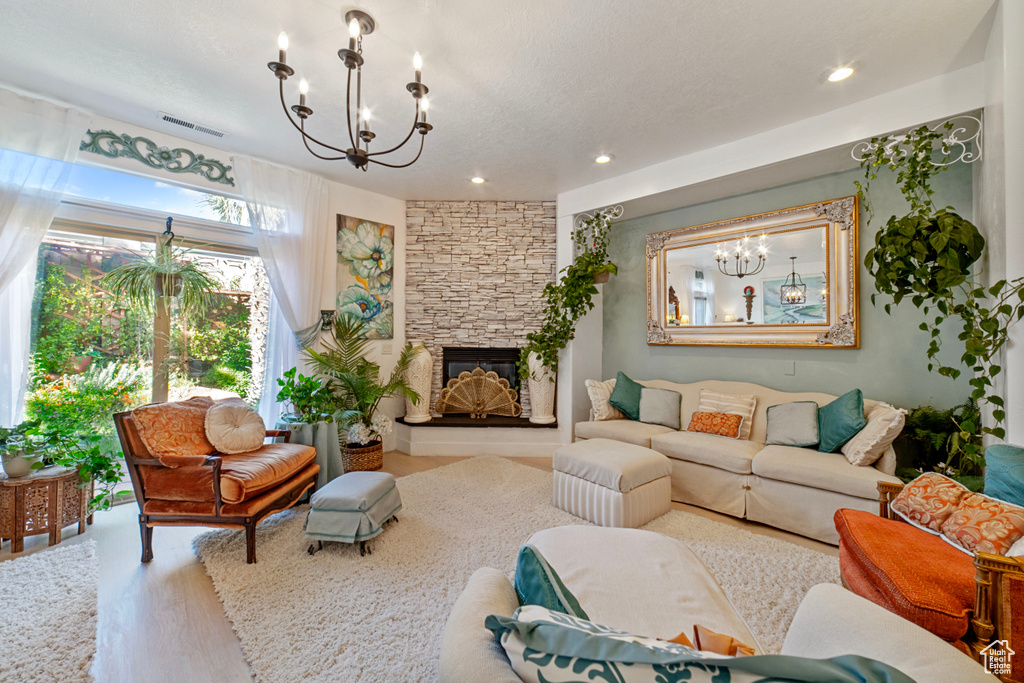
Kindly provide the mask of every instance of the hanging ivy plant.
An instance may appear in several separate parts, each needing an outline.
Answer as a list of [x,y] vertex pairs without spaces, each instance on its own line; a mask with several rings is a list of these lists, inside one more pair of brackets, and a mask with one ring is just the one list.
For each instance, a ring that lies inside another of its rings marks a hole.
[[608,250],[612,217],[608,211],[598,211],[592,217],[579,221],[572,234],[575,257],[572,263],[562,270],[558,282],[546,284],[543,293],[545,301],[543,325],[538,330],[527,335],[527,342],[521,350],[518,372],[523,381],[529,378],[528,358],[530,353],[536,353],[544,365],[556,373],[558,365],[558,354],[573,339],[575,328],[579,320],[594,307],[593,296],[598,293],[595,283],[595,277],[603,273],[617,274],[617,266],[608,260]]
[[[932,178],[948,168],[949,156],[942,139],[953,124],[947,123],[942,131],[922,127],[898,137],[886,136],[872,139],[868,154],[861,161],[866,180],[855,183],[871,223],[873,215],[867,192],[880,166],[896,172],[897,185],[912,209],[904,216],[891,216],[875,237],[874,245],[865,256],[864,264],[875,280],[876,291],[893,299],[884,306],[886,312],[906,298],[930,318],[919,327],[931,335],[927,351],[928,369],[956,380],[965,368],[971,372],[972,400],[990,404],[995,425],[990,428],[967,419],[959,425],[967,454],[980,464],[982,445],[970,436],[981,433],[1004,439],[1004,399],[995,392],[994,380],[1002,370],[997,361],[1008,340],[1009,327],[1024,316],[1024,278],[1001,280],[986,288],[975,283],[980,273],[970,269],[981,258],[986,242],[976,227],[948,206],[937,210],[933,200]],[[961,330],[957,338],[964,346],[957,366],[939,359],[943,345],[942,326],[950,318],[958,320]],[[875,305],[876,293],[870,298]]]

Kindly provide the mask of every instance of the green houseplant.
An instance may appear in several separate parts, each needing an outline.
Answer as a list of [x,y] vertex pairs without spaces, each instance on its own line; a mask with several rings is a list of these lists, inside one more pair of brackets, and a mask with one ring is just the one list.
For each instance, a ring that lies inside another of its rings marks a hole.
[[[89,503],[89,513],[102,510],[109,510],[118,498],[132,496],[133,492],[129,490],[114,491],[123,480],[124,474],[119,453],[104,447],[101,443],[104,437],[97,435],[86,437],[68,433],[50,433],[47,438],[46,460],[50,464],[77,469],[80,477],[80,487],[88,486],[90,482],[94,485],[93,496]],[[37,462],[32,465],[33,469],[44,467],[44,462]]]
[[325,382],[319,378],[297,374],[297,368],[293,367],[283,373],[283,378],[276,379],[279,386],[277,401],[289,403],[293,411],[287,419],[294,422],[310,424],[322,421],[332,422],[337,400],[333,392],[333,383],[329,380]]
[[43,466],[40,460],[47,447],[47,440],[41,432],[39,420],[32,420],[22,422],[10,428],[0,428],[0,453],[3,469],[6,475],[11,478],[23,477],[29,474],[34,464],[38,463]]
[[[985,241],[976,227],[949,207],[937,208],[933,200],[932,178],[948,167],[950,157],[943,138],[953,125],[949,123],[936,131],[924,126],[900,136],[873,137],[868,153],[861,160],[866,180],[855,183],[871,222],[873,214],[869,200],[869,186],[882,166],[894,172],[899,190],[910,206],[910,212],[902,216],[891,216],[876,234],[874,245],[866,254],[863,262],[875,281],[876,292],[892,298],[884,309],[891,314],[891,306],[907,299],[930,318],[919,327],[931,335],[927,352],[929,370],[954,379],[969,369],[972,400],[990,404],[994,426],[983,425],[980,416],[959,423],[963,451],[980,462],[982,446],[978,434],[989,434],[1001,440],[1005,435],[1004,399],[995,392],[994,380],[1002,370],[997,361],[1007,342],[1009,327],[1024,315],[1024,278],[999,281],[988,287],[978,286],[972,267],[984,253]],[[964,345],[957,366],[940,360],[943,323],[950,318],[959,321],[958,341]]]
[[168,238],[158,240],[157,250],[118,267],[104,276],[100,283],[128,309],[154,315],[153,401],[167,401],[168,374],[163,362],[168,358],[170,343],[170,307],[172,301],[177,301],[179,315],[186,317],[201,313],[211,304],[213,293],[220,286],[207,270],[188,257],[192,249],[171,246],[174,235],[169,232],[171,219],[168,217]]
[[335,397],[338,407],[334,417],[338,423],[339,443],[343,447],[345,471],[360,469],[379,469],[383,462],[382,437],[392,430],[392,418],[378,412],[380,401],[395,396],[407,398],[415,404],[421,399],[405,382],[404,375],[416,351],[411,343],[407,343],[398,357],[390,376],[382,379],[380,366],[366,357],[369,345],[365,327],[358,318],[340,313],[333,321],[331,339],[323,342],[323,352],[308,347],[304,349],[304,356],[319,372],[333,380]]
[[983,461],[978,452],[982,444],[981,433],[969,431],[964,437],[963,425],[967,423],[980,424],[980,409],[978,403],[972,398],[968,398],[961,405],[945,410],[941,410],[929,405],[920,406],[909,411],[903,431],[894,445],[904,466],[897,468],[896,475],[908,482],[924,472],[936,471],[958,481],[974,491],[980,491],[984,482],[981,474]]
[[535,371],[531,372],[528,359],[531,354],[535,355],[541,365],[549,369],[550,381],[554,381],[554,375],[558,366],[558,354],[573,338],[577,322],[594,307],[592,299],[598,292],[595,282],[607,281],[609,274],[617,274],[617,266],[609,261],[608,250],[612,217],[611,211],[598,211],[592,216],[578,220],[573,235],[575,254],[573,262],[562,270],[558,282],[546,284],[543,293],[545,301],[543,323],[539,329],[527,335],[527,343],[522,347],[518,371],[521,379],[540,379]]

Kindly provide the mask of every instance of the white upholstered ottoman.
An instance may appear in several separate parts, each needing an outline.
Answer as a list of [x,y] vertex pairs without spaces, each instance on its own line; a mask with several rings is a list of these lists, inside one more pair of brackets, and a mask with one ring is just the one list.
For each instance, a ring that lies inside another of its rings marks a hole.
[[671,466],[668,458],[648,448],[607,439],[589,439],[564,446],[556,451],[553,458],[554,479],[553,503],[557,507],[601,526],[637,528],[669,511],[671,499]]

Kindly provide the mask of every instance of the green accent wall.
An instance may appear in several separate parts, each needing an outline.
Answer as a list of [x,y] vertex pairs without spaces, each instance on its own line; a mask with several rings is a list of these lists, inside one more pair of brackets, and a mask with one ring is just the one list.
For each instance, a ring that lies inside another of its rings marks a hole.
[[[891,316],[869,302],[874,283],[861,263],[859,272],[861,303],[861,349],[751,348],[646,345],[646,297],[645,236],[650,233],[775,210],[855,194],[854,181],[861,178],[860,168],[766,190],[695,205],[617,223],[611,231],[610,258],[620,269],[603,288],[603,379],[612,378],[621,370],[634,379],[663,379],[682,383],[711,379],[753,382],[782,391],[817,391],[838,395],[859,387],[867,398],[887,401],[901,407],[909,408],[928,403],[944,408],[964,401],[970,390],[966,375],[955,381],[928,371],[926,355],[929,334],[917,328],[925,317],[908,301],[894,308]],[[860,258],[873,245],[875,230],[893,214],[905,212],[905,204],[888,173],[881,173],[870,189],[876,220],[869,228],[862,210],[860,220]],[[959,163],[934,180],[936,205],[949,205],[966,218],[972,221],[972,168]],[[958,359],[956,328],[950,325],[942,335],[947,343],[946,362]],[[796,374],[786,375],[794,361]]]

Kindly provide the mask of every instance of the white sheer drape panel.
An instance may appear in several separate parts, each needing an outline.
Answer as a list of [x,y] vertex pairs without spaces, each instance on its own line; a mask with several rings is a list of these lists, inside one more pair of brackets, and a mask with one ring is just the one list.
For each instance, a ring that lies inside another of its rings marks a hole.
[[38,247],[52,221],[63,195],[71,167],[89,123],[88,117],[80,111],[20,95],[0,88],[0,317],[6,328],[0,349],[0,424],[10,425],[20,421],[28,365],[32,299]]
[[334,284],[336,277],[336,234],[329,221],[327,181],[320,177],[245,157],[235,157],[235,170],[240,188],[247,205],[258,251],[264,263],[272,289],[284,318],[294,333],[306,330],[319,321],[321,310],[334,308]]
[[287,370],[299,364],[299,347],[295,336],[284,317],[274,294],[271,292],[268,315],[268,332],[265,356],[265,371],[263,377],[261,396],[258,407],[258,411],[268,428],[273,428],[282,414],[286,411],[286,407],[277,401],[279,386],[276,381]]
[[33,257],[0,294],[0,319],[7,328],[0,336],[0,426],[12,426],[21,421],[24,411],[24,396],[28,377],[31,334],[31,309],[38,261]]

